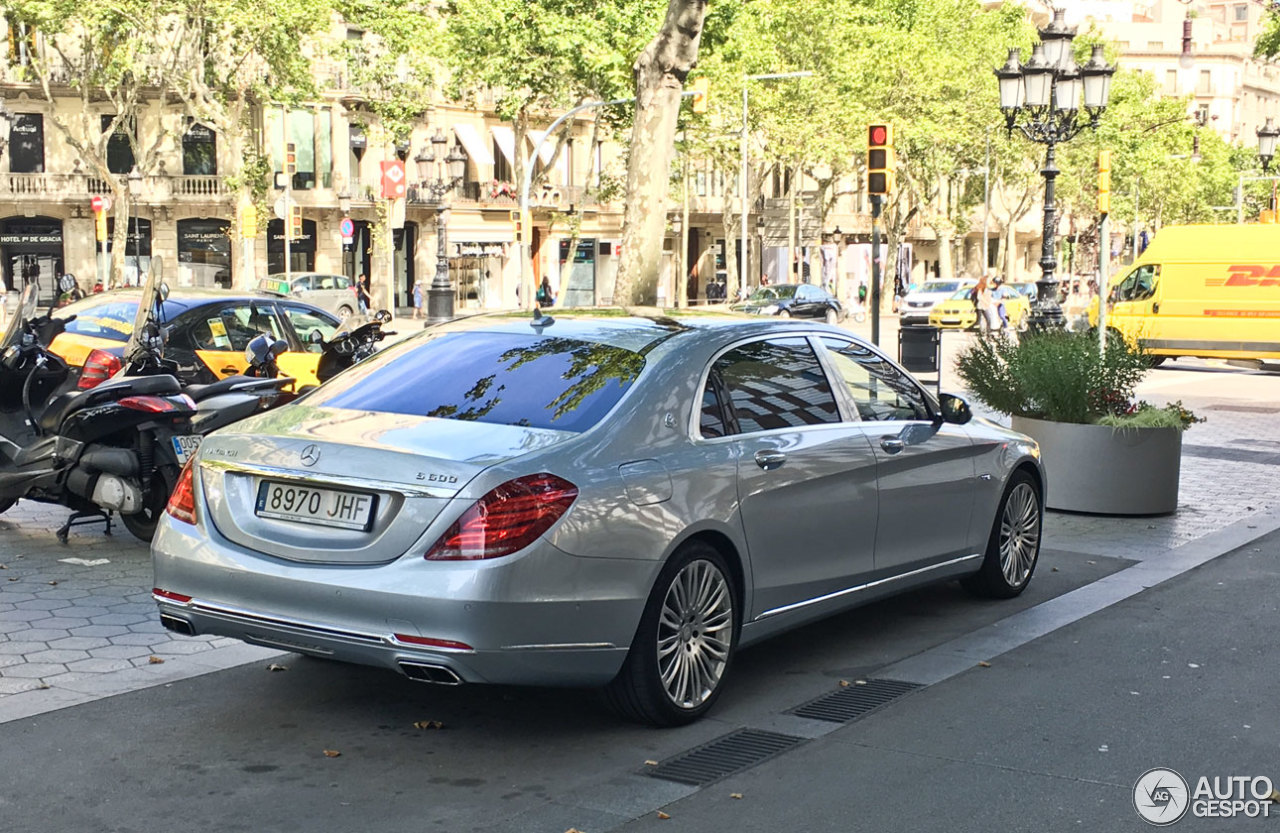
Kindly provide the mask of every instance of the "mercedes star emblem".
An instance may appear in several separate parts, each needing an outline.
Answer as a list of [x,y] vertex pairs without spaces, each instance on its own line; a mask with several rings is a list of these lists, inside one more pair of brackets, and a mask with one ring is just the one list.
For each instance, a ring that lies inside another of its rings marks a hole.
[[310,444],[303,449],[301,453],[301,461],[303,465],[310,467],[315,465],[318,461],[320,457],[320,450],[318,446],[314,444]]

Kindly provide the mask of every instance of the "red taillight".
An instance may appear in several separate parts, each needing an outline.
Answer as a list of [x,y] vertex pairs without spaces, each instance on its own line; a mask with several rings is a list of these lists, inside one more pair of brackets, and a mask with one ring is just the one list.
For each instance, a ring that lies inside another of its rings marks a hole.
[[123,363],[121,358],[101,349],[94,349],[87,355],[78,383],[78,388],[83,390],[92,389],[113,376],[122,369]]
[[462,642],[396,633],[393,637],[398,641],[407,644],[451,650],[462,650],[469,651],[474,650],[471,646]]
[[180,603],[189,603],[193,597],[158,588],[153,588],[152,592],[153,596]]
[[546,472],[509,481],[493,489],[463,513],[426,554],[427,560],[478,560],[504,556],[526,547],[549,529],[570,507],[578,495],[577,486]]
[[[183,410],[194,410],[194,406],[185,407],[180,397],[166,398],[151,396],[131,396],[118,400],[118,404],[125,408],[152,413],[165,413]],[[189,396],[185,399],[190,402]]]
[[188,460],[181,472],[179,478],[165,510],[169,515],[183,522],[194,525],[197,523],[197,518],[194,494],[193,473],[193,460]]

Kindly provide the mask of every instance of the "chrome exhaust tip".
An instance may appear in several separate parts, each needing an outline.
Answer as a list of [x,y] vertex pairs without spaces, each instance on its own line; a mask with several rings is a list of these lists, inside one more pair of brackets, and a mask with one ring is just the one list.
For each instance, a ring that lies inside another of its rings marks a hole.
[[162,612],[160,619],[162,626],[168,630],[176,632],[186,636],[192,636],[196,635],[194,627],[188,620]]
[[464,682],[454,671],[447,667],[440,665],[415,662],[402,661],[398,664],[401,672],[410,679],[417,681],[443,685],[460,685]]

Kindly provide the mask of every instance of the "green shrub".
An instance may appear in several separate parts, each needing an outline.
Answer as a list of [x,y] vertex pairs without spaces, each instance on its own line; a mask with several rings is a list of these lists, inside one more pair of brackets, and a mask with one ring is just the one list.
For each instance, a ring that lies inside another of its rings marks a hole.
[[1148,356],[1141,349],[1127,344],[1119,337],[1109,340],[1106,351],[1101,351],[1096,334],[1052,330],[1021,335],[1020,340],[1002,332],[984,335],[960,353],[956,368],[971,395],[994,410],[1008,415],[1079,424],[1097,423],[1103,417],[1129,414],[1137,410],[1133,391],[1150,367]]

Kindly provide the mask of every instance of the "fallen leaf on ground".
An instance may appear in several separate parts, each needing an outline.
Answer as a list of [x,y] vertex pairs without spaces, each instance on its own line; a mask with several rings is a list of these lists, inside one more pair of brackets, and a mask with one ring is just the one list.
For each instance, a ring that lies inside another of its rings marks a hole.
[[0,564],[0,570],[7,569],[7,566],[3,564]]
[[580,831],[576,828],[569,828],[569,829],[564,832],[567,833],[582,833],[582,831]]
[[339,757],[342,753],[337,750],[326,749],[322,751],[326,757],[333,758]]
[[839,683],[840,687],[848,687],[850,684],[850,682],[846,680],[840,680]]
[[743,798],[743,794],[739,793],[731,793],[730,796],[733,799],[741,799]]
[[1058,572],[1059,570],[1060,569],[1056,567],[1052,567],[1051,570],[1053,572]]
[[647,760],[643,763],[647,766],[658,766],[659,762],[655,760]]
[[155,655],[151,655],[148,659],[149,664],[162,664],[166,661],[160,657]]
[[272,672],[276,672],[287,671],[289,667],[282,665],[273,663],[268,666],[266,670]]
[[45,690],[50,688],[49,684],[42,682],[35,688],[42,690]]
[[657,817],[662,820],[671,819],[670,815],[662,811],[657,811]]
[[15,582],[19,580],[19,578],[17,577],[11,577],[7,580],[10,582]]
[[434,720],[427,720],[425,721],[419,721],[412,724],[415,728],[424,730],[429,729],[440,729],[444,728],[444,724],[440,721]]
[[863,679],[860,679],[855,681],[854,685],[863,686],[867,685],[867,681]]
[[46,582],[51,586],[55,586],[59,583],[57,582],[59,581],[53,580]]
[[981,667],[987,668],[991,667],[991,663],[990,663],[986,661],[979,661],[978,665]]

